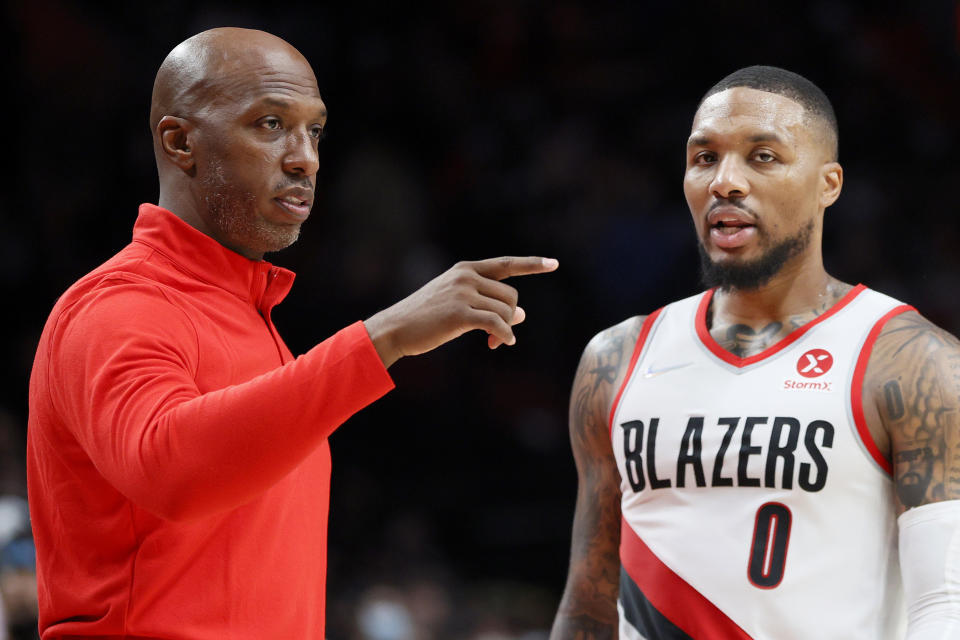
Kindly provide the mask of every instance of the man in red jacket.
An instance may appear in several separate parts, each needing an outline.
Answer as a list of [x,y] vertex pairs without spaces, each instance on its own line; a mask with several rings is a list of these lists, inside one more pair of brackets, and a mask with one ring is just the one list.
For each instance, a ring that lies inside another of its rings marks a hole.
[[404,300],[336,334],[295,359],[276,332],[269,313],[290,289],[294,274],[261,260],[264,254],[292,244],[311,209],[318,166],[317,145],[327,117],[310,64],[291,45],[265,32],[228,28],[203,32],[178,45],[165,59],[156,77],[150,118],[160,183],[159,205],[141,205],[131,244],[71,287],[56,303],[41,338],[31,378],[28,459],[30,505],[37,548],[41,633],[43,638],[323,639],[330,456],[327,439],[337,425],[393,388],[386,368],[402,356],[424,353],[472,329],[486,330],[490,348],[514,343],[512,326],[525,318],[515,291],[501,279],[554,270],[557,261],[539,258],[503,258],[458,264]]

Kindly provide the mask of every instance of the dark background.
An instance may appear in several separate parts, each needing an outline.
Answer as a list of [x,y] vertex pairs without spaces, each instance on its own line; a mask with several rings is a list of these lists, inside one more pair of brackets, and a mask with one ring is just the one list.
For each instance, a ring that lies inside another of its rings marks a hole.
[[[456,261],[508,254],[557,256],[559,272],[516,281],[528,316],[515,347],[488,352],[483,335],[472,334],[423,357],[402,360],[390,370],[399,388],[346,423],[331,439],[334,459],[330,537],[329,636],[337,638],[539,638],[549,624],[565,578],[576,478],[566,433],[567,396],[581,349],[598,330],[699,290],[694,236],[681,189],[684,145],[697,100],[708,87],[735,68],[757,63],[783,66],[808,76],[830,95],[838,114],[845,185],[840,201],[826,213],[825,261],[831,274],[902,298],[949,331],[960,332],[960,225],[957,221],[960,178],[960,73],[957,3],[948,0],[916,2],[557,2],[345,3],[125,2],[79,3],[39,0],[6,4],[6,180],[0,201],[0,294],[4,300],[0,416],[0,493],[26,494],[23,473],[27,385],[34,349],[48,311],[63,289],[127,243],[139,203],[158,198],[147,116],[154,73],[171,47],[201,29],[226,25],[262,28],[288,39],[312,62],[330,114],[314,211],[297,245],[268,259],[298,272],[297,285],[273,317],[295,354],[399,299]],[[395,635],[362,630],[373,619]],[[411,635],[404,628],[390,612],[413,618]]]

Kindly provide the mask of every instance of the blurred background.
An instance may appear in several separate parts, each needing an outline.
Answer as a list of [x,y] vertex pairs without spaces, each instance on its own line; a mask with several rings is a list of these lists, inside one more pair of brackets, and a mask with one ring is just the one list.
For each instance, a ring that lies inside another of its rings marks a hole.
[[518,346],[487,352],[484,335],[469,335],[428,355],[402,360],[390,370],[398,389],[348,422],[331,438],[334,460],[331,513],[328,634],[331,640],[544,639],[564,584],[576,484],[566,427],[567,399],[578,357],[590,337],[607,326],[698,291],[697,252],[681,186],[684,146],[696,102],[709,86],[738,67],[759,63],[785,66],[822,86],[835,105],[840,125],[840,158],[846,172],[843,196],[827,213],[825,251],[828,271],[849,283],[861,282],[905,300],[954,334],[960,332],[960,223],[957,216],[960,179],[960,14],[954,1],[892,2],[703,2],[489,1],[436,3],[171,1],[147,3],[35,0],[5,3],[8,185],[0,195],[0,290],[4,303],[0,407],[0,588],[12,637],[32,637],[29,600],[32,554],[23,506],[27,386],[33,353],[48,311],[64,288],[128,243],[138,204],[158,198],[147,116],[154,73],[171,47],[202,29],[226,25],[263,28],[289,40],[312,62],[330,114],[313,214],[296,246],[267,258],[298,273],[297,285],[273,317],[295,354],[399,299],[457,261],[506,254],[539,254],[560,258],[559,272],[517,281],[529,320],[518,329]]

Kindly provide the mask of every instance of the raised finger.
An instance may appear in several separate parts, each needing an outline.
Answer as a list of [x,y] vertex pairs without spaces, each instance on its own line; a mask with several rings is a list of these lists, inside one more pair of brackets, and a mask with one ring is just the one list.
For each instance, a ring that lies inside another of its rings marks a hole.
[[501,257],[477,261],[471,263],[477,273],[491,279],[500,280],[514,276],[526,275],[549,272],[555,270],[558,266],[558,261],[552,258],[534,257],[501,256]]

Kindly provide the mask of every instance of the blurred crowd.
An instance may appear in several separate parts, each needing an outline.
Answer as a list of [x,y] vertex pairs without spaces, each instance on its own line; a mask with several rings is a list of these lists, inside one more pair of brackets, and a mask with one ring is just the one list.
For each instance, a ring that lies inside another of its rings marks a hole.
[[37,589],[35,551],[30,533],[28,506],[24,497],[12,495],[0,495],[0,640],[28,640],[37,636]]
[[950,0],[863,3],[846,0],[775,3],[754,1],[618,2],[494,0],[421,6],[291,1],[282,5],[178,0],[144,3],[26,0],[4,3],[9,32],[11,178],[0,197],[0,290],[6,303],[0,417],[0,587],[12,633],[23,633],[14,594],[32,576],[28,523],[22,520],[27,383],[38,334],[55,299],[69,284],[127,243],[138,204],[158,194],[146,114],[154,73],[170,47],[197,31],[221,24],[262,28],[288,39],[313,63],[330,115],[314,212],[295,247],[268,258],[297,272],[299,281],[273,318],[295,353],[408,293],[457,260],[515,253],[558,257],[560,271],[518,283],[527,317],[514,348],[487,353],[482,336],[468,336],[425,357],[402,360],[390,370],[398,389],[334,433],[328,632],[331,640],[545,639],[565,578],[576,478],[566,434],[567,395],[580,352],[590,336],[613,323],[698,291],[697,253],[681,186],[684,144],[698,99],[709,86],[734,69],[756,63],[783,66],[812,78],[833,99],[840,123],[840,158],[847,175],[842,197],[827,213],[825,255],[828,272],[848,282],[861,282],[905,300],[952,333],[960,332],[960,225],[957,220],[960,66],[957,5]]

